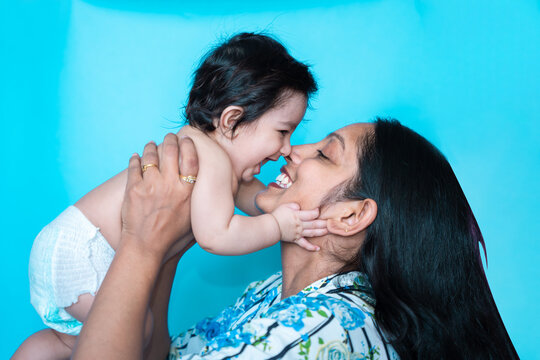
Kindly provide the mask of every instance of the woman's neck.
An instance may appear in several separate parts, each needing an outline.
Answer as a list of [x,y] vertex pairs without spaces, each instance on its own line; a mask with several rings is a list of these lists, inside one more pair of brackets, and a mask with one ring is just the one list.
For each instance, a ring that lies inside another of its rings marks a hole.
[[327,259],[330,258],[323,248],[317,252],[310,252],[302,248],[295,244],[282,242],[281,247],[282,273],[282,291],[281,300],[296,294],[309,285],[318,280],[338,272],[341,265]]

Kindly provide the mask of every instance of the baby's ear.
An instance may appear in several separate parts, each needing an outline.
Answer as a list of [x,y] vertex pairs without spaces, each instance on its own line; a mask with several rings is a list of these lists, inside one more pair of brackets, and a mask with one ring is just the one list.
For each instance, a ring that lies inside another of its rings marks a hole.
[[243,107],[239,106],[232,105],[225,108],[222,112],[217,124],[215,124],[217,128],[221,131],[221,133],[231,139],[234,137],[233,130],[235,124],[243,117],[244,111]]

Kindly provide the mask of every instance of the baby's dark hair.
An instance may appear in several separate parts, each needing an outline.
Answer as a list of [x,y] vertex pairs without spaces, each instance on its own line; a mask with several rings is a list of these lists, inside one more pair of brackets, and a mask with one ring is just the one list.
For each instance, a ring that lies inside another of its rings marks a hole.
[[307,65],[298,61],[292,57],[281,43],[269,36],[255,33],[238,33],[209,52],[203,59],[201,64],[194,74],[193,82],[185,112],[185,117],[189,124],[205,132],[213,132],[216,128],[213,123],[213,119],[220,117],[222,112],[227,106],[234,105],[243,107],[243,115],[237,120],[232,129],[232,133],[241,125],[248,124],[256,120],[267,111],[279,105],[281,101],[293,91],[304,94],[308,100],[317,90],[317,84]]

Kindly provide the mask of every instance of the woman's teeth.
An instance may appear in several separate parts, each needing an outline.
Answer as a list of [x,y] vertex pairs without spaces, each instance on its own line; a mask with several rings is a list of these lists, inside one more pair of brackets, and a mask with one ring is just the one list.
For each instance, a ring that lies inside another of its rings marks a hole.
[[282,188],[286,189],[290,187],[292,184],[292,182],[290,178],[284,173],[280,173],[275,180],[275,183]]

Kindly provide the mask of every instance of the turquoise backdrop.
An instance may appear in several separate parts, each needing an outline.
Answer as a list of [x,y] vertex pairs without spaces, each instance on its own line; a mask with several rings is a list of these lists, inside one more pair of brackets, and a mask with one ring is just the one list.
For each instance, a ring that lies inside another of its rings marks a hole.
[[[540,186],[540,2],[532,0],[448,1],[423,0],[309,1],[207,1],[189,2],[175,1],[82,0],[66,1],[15,0],[0,2],[0,107],[2,146],[2,249],[0,263],[3,282],[0,358],[8,358],[25,338],[43,326],[29,302],[27,266],[32,241],[41,228],[81,196],[125,167],[131,152],[140,151],[147,140],[160,140],[166,133],[177,129],[190,82],[190,76],[203,53],[222,38],[240,31],[266,30],[281,39],[295,57],[311,64],[321,86],[306,121],[292,137],[295,144],[319,139],[330,131],[353,122],[370,120],[376,115],[396,117],[428,138],[448,156],[475,213],[487,243],[488,263],[487,275],[504,322],[522,359],[538,358],[540,275]],[[247,283],[279,269],[279,251],[277,247],[243,257],[217,257],[193,248],[181,262],[174,289],[170,315],[172,331],[177,332],[206,315],[212,315],[234,300]],[[266,167],[259,178],[267,182],[278,173],[279,163]]]

